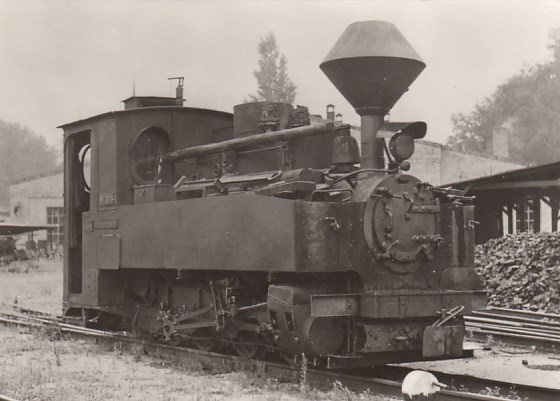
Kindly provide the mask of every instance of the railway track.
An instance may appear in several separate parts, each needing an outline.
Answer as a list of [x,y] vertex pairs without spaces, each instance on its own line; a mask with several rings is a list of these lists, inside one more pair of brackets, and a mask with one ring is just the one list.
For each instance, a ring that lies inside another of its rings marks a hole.
[[15,399],[7,396],[5,395],[1,395],[0,393],[0,401],[19,401]]
[[[301,366],[293,366],[273,361],[258,361],[246,359],[236,356],[202,351],[197,349],[178,347],[142,339],[126,333],[115,333],[80,327],[66,323],[58,316],[50,315],[19,307],[12,312],[0,312],[0,323],[6,324],[40,328],[51,326],[63,333],[101,343],[113,344],[120,343],[124,349],[141,346],[144,353],[157,358],[167,358],[175,360],[186,359],[200,363],[204,368],[221,371],[238,370],[274,377],[281,381],[298,382],[301,378]],[[440,372],[433,372],[439,380],[453,386],[438,393],[438,400],[447,401],[464,401],[468,400],[491,401],[503,401],[512,399],[481,394],[479,391],[490,388],[496,393],[507,395],[514,393],[521,399],[545,401],[560,399],[560,390],[489,380],[468,376],[444,374]],[[368,391],[373,394],[401,398],[401,380],[413,369],[391,366],[381,368],[365,369],[348,373],[310,368],[306,368],[306,380],[310,385],[318,387],[332,387],[332,383],[336,381],[354,391]],[[7,397],[6,401],[16,401]],[[458,388],[462,391],[454,390]]]
[[467,331],[471,332],[476,339],[484,341],[489,336],[508,344],[523,346],[527,347],[534,346],[540,349],[550,351],[556,351],[560,350],[560,315],[516,310],[503,308],[491,307],[482,311],[474,311],[472,316],[466,316],[465,319]]

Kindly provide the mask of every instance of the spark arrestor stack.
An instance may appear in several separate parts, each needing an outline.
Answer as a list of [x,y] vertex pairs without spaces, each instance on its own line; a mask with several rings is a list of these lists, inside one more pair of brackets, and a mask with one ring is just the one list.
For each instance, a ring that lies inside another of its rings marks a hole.
[[384,121],[384,117],[425,67],[424,62],[393,24],[381,21],[366,21],[354,23],[348,26],[320,66],[323,71],[335,86],[354,108],[361,117],[361,141],[362,147],[361,168],[384,168],[383,140],[377,137],[377,133]]

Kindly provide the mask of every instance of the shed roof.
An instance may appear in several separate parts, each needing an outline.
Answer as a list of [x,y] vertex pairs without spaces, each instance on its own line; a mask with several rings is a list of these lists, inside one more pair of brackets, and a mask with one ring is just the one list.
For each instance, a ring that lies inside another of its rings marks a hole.
[[0,236],[15,235],[33,231],[44,230],[49,230],[55,228],[59,226],[53,225],[33,225],[18,223],[12,223],[2,222],[0,225]]
[[560,161],[512,170],[488,176],[445,184],[441,187],[451,187],[468,191],[500,190],[545,189],[556,188],[560,189]]

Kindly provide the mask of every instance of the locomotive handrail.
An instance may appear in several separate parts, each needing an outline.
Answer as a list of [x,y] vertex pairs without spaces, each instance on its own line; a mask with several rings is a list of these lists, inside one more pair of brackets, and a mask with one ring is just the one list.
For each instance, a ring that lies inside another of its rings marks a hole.
[[327,193],[346,192],[350,192],[350,197],[348,197],[341,201],[346,201],[350,200],[353,192],[353,189],[349,188],[342,188],[340,189],[318,189],[312,192],[310,196],[310,201],[313,201],[315,194],[320,193]]
[[172,163],[186,158],[197,157],[213,153],[217,153],[227,149],[233,149],[240,148],[277,141],[283,141],[301,137],[319,135],[329,131],[336,130],[336,131],[349,129],[351,125],[336,125],[332,122],[311,125],[281,130],[232,139],[221,142],[202,145],[185,148],[166,153],[162,155],[162,163]]

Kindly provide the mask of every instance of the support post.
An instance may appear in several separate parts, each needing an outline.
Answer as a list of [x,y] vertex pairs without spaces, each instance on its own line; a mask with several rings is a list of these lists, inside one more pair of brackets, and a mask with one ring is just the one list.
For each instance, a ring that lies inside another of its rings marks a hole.
[[540,197],[536,195],[533,199],[533,221],[534,219],[533,227],[533,231],[536,233],[541,231],[541,204]]
[[552,194],[550,197],[551,217],[551,229],[554,233],[558,231],[558,220],[559,204],[559,200],[556,194]]
[[525,203],[523,199],[520,199],[516,206],[517,206],[517,219],[519,222],[519,226],[517,227],[519,232],[525,232],[527,229],[526,221],[525,216]]

